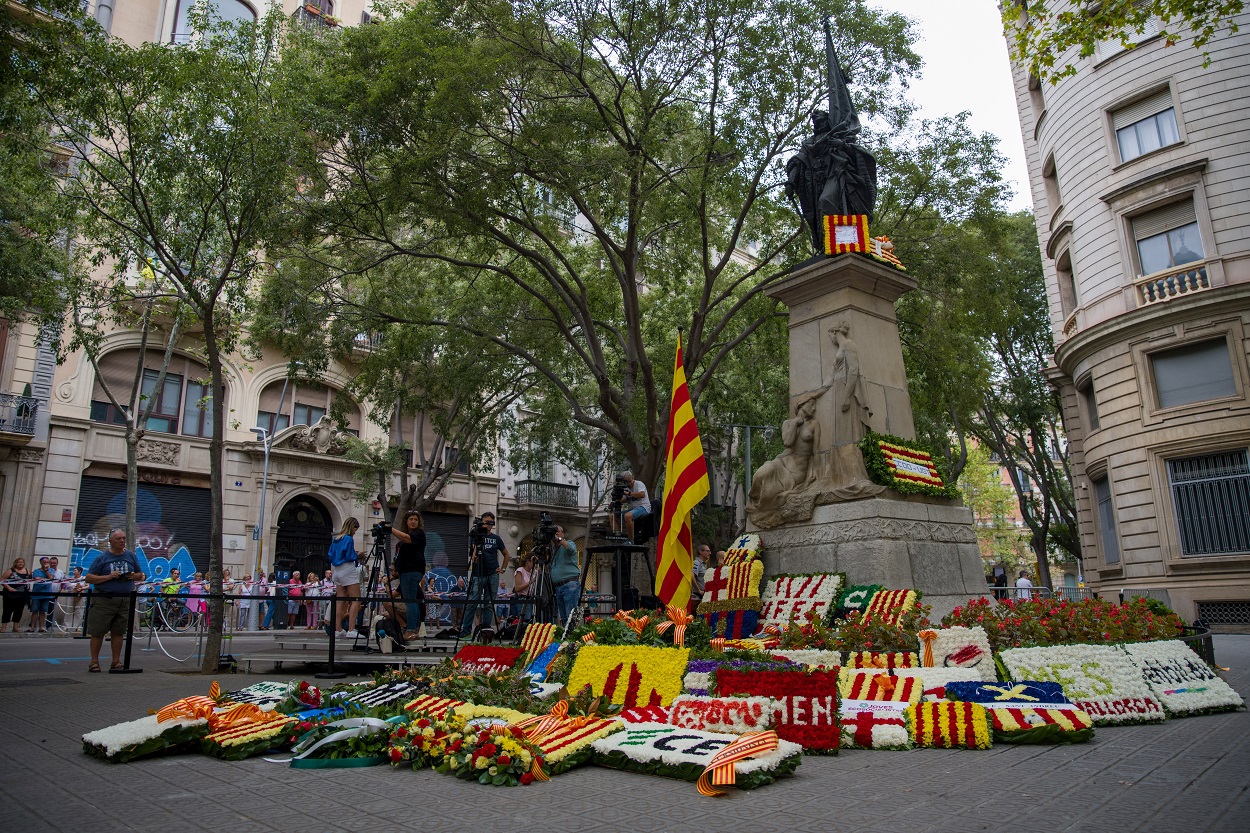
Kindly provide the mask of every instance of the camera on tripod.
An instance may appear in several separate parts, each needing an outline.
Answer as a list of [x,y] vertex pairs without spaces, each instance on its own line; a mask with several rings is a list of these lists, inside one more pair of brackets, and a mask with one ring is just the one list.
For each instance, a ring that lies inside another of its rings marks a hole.
[[486,535],[490,530],[482,523],[482,516],[473,516],[470,532],[471,537],[478,537]]
[[533,543],[531,553],[539,563],[546,563],[551,554],[551,547],[557,527],[549,513],[542,511],[538,524],[531,533],[531,539]]
[[617,475],[614,480],[611,493],[609,512],[619,512],[627,495],[629,494],[629,479],[622,475]]
[[383,521],[373,524],[371,531],[372,535],[376,538],[385,537],[391,531],[392,525],[390,522]]

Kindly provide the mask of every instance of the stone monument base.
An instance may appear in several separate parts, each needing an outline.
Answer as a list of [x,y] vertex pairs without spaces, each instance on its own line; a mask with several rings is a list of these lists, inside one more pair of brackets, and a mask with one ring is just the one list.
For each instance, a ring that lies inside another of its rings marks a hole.
[[810,521],[789,523],[773,530],[747,529],[761,536],[766,577],[780,573],[845,572],[849,584],[880,584],[890,589],[915,589],[923,594],[922,602],[931,606],[934,621],[970,599],[987,595],[985,574],[970,510],[953,500],[920,496],[876,497],[817,506]]

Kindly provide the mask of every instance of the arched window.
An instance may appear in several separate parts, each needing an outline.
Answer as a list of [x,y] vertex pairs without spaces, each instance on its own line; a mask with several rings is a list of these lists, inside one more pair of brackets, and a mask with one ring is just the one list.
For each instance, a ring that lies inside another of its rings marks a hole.
[[254,22],[258,19],[256,11],[249,5],[241,0],[179,0],[175,18],[175,25],[172,36],[172,43],[187,43],[193,35],[190,17],[191,9],[199,2],[212,2],[217,16],[225,23]]
[[285,396],[283,392],[284,381],[280,379],[266,385],[260,396],[256,425],[271,433],[275,433],[293,425],[313,425],[330,411],[335,400],[344,399],[342,408],[348,432],[358,435],[361,423],[360,409],[355,403],[348,400],[338,391],[307,381],[292,381],[285,384]]
[[159,353],[150,353],[141,363],[138,350],[122,349],[107,354],[100,359],[100,373],[94,384],[91,408],[91,420],[124,425],[124,416],[114,407],[105,390],[105,385],[124,404],[133,386],[135,373],[142,370],[140,393],[143,398],[139,404],[141,408],[155,400],[146,427],[146,431],[212,438],[212,407],[207,367],[187,357],[173,356],[161,386],[157,386],[162,358]]

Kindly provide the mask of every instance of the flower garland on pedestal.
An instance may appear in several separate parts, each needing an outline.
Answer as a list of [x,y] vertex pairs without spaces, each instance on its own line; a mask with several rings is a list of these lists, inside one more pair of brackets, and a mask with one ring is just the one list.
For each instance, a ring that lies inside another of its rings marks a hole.
[[871,584],[851,586],[841,592],[834,613],[835,618],[843,619],[853,612],[863,612],[878,592],[885,590],[882,585]]
[[757,671],[722,668],[716,672],[716,693],[720,696],[737,695],[767,697],[773,699],[773,724],[780,738],[800,744],[806,749],[837,753],[839,741],[837,672],[830,670],[805,671],[801,669]]
[[784,626],[792,622],[805,622],[810,612],[822,620],[831,614],[839,592],[845,581],[844,574],[838,573],[779,574],[770,579],[762,596],[761,626]]
[[508,670],[518,662],[524,652],[522,648],[485,645],[466,645],[461,648],[454,657],[455,661],[461,664],[461,671],[465,674],[493,674]]
[[759,697],[701,697],[684,695],[675,699],[670,709],[669,723],[678,727],[736,734],[747,734],[772,728],[773,704],[769,698]]
[[1165,719],[1163,708],[1146,684],[1139,669],[1124,650],[1113,646],[1091,645],[1067,645],[1046,647],[1011,649],[1001,652],[999,656],[1013,680],[1046,681],[1059,683],[1067,697],[1093,718],[1095,725],[1109,725],[1140,722],[1157,722]]
[[[697,782],[720,752],[745,736],[680,728],[664,724],[653,723],[629,725],[622,731],[596,741],[592,745],[594,752],[593,762],[600,766]],[[795,771],[802,761],[802,747],[784,740],[778,740],[776,748],[735,762],[733,766],[733,784],[740,789],[752,789],[772,782]]]
[[589,684],[594,694],[626,708],[655,705],[668,706],[682,691],[682,681],[690,651],[685,648],[663,648],[640,646],[603,646],[590,644],[581,647],[569,676],[568,687],[571,691],[578,691]]
[[1170,716],[1185,716],[1245,708],[1245,701],[1183,642],[1172,640],[1125,645],[1125,650],[1140,670],[1146,683]]
[[877,621],[889,624],[897,624],[904,614],[915,606],[919,598],[915,590],[905,589],[903,590],[883,590],[876,593],[864,611],[863,621]]
[[924,747],[988,749],[991,745],[991,741],[986,710],[978,704],[965,702],[936,701],[920,703],[910,706],[907,711],[912,738],[916,745]]

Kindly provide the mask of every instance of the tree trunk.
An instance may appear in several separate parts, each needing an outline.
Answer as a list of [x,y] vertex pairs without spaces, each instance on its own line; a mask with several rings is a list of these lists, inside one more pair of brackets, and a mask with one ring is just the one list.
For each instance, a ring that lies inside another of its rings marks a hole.
[[213,429],[210,444],[210,535],[209,568],[210,582],[208,607],[210,620],[201,668],[202,673],[218,673],[224,620],[224,602],[221,596],[223,584],[223,554],[222,550],[223,510],[222,476],[225,421],[224,384],[222,359],[216,337],[213,311],[211,307],[203,318],[205,325],[205,350],[210,372]]
[[[136,552],[137,522],[137,445],[144,433],[138,430],[132,425],[128,423],[125,436],[126,446],[126,494],[125,527],[127,546],[132,552]],[[127,422],[133,422],[132,416]]]

